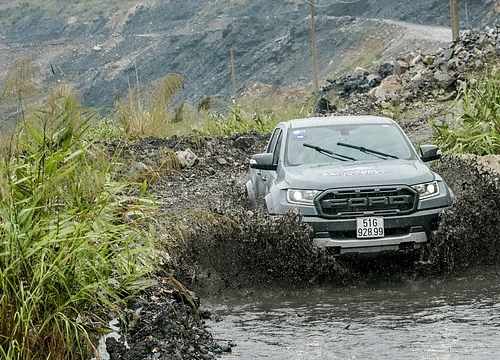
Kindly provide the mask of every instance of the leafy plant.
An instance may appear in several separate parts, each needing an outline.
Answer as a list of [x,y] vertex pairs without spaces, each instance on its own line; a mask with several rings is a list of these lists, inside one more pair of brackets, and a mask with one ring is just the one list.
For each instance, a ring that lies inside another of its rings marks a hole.
[[153,203],[146,197],[133,195],[132,184],[113,181],[112,165],[99,154],[99,148],[87,136],[92,116],[77,106],[73,99],[69,98],[51,111],[33,113],[24,123],[6,158],[1,159],[0,168],[0,357],[7,359],[85,359],[94,348],[89,333],[94,327],[103,325],[97,309],[114,309],[125,298],[144,286],[150,266],[149,254],[151,233],[145,221],[154,209]]
[[480,155],[500,153],[500,74],[496,68],[487,72],[478,78],[471,78],[462,84],[459,90],[460,106],[458,115],[457,113],[452,122],[445,122],[441,124],[432,123],[434,140],[443,150],[456,153],[468,153]]

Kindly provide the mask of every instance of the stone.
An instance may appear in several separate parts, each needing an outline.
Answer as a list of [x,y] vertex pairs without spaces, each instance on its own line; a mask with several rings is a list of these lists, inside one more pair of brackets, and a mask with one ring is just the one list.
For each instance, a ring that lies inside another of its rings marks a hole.
[[316,104],[314,108],[313,113],[322,115],[326,115],[331,113],[337,110],[337,107],[333,104],[327,99],[323,97],[321,97]]
[[369,75],[369,71],[367,69],[360,67],[356,67],[354,71],[354,75],[360,75],[365,76]]
[[443,102],[451,100],[457,97],[457,93],[456,91],[452,91],[446,95],[442,96],[437,99],[438,101]]
[[190,168],[194,166],[199,160],[198,156],[189,148],[185,150],[181,151],[177,151],[176,154],[179,160],[180,164],[182,168]]
[[411,79],[411,83],[412,82],[419,85],[424,84],[426,81],[425,77],[421,74],[417,74]]
[[415,66],[420,63],[422,62],[422,55],[420,54],[418,55],[412,59],[410,64],[413,66]]
[[452,49],[448,49],[444,52],[443,57],[444,61],[449,61],[452,57],[454,53],[454,50]]
[[384,79],[374,92],[375,97],[380,101],[391,99],[395,97],[398,92],[400,92],[403,87],[401,80],[397,75],[391,75]]
[[377,74],[371,74],[367,76],[368,87],[372,88],[377,86],[381,84],[382,78]]
[[439,70],[434,73],[434,79],[437,83],[438,86],[444,89],[451,87],[455,81],[455,77],[447,73]]
[[228,163],[226,159],[219,157],[220,158],[216,158],[218,159],[216,160],[219,165],[227,165]]
[[423,62],[427,65],[432,65],[434,63],[435,59],[435,57],[430,55],[426,55],[423,59]]
[[394,68],[393,64],[388,63],[384,63],[379,66],[378,74],[383,78],[385,78],[393,74]]
[[409,68],[409,66],[407,62],[401,60],[397,60],[394,64],[393,73],[395,75],[400,75],[405,73]]
[[137,162],[131,167],[128,174],[130,180],[135,181],[140,179],[144,177],[145,174],[150,174],[155,172],[143,162]]
[[233,145],[237,148],[244,150],[250,148],[255,143],[255,139],[251,137],[245,136],[240,136],[233,141]]

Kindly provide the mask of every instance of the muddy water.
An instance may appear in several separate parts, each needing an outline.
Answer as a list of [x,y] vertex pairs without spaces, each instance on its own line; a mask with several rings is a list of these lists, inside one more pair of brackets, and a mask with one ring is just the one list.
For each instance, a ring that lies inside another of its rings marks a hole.
[[210,330],[219,343],[235,342],[236,346],[224,359],[428,359],[500,359],[500,267],[470,271],[460,277],[409,280],[395,284],[391,283],[366,284],[352,287],[325,286],[296,289],[269,289],[263,292],[251,291],[236,295],[227,295],[205,299],[205,304],[213,313],[213,320],[208,323]]

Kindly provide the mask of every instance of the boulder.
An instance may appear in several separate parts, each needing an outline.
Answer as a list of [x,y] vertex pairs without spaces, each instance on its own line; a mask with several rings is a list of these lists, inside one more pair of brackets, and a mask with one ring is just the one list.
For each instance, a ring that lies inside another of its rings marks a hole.
[[455,83],[456,79],[452,74],[439,70],[434,73],[434,79],[439,87],[445,89],[451,88],[454,83]]
[[409,68],[409,67],[408,63],[402,60],[398,60],[394,63],[393,74],[396,75],[400,75],[405,73]]
[[378,101],[383,101],[391,99],[396,98],[398,93],[400,92],[403,87],[402,81],[397,75],[392,75],[385,78],[377,88],[375,88],[373,93],[375,97],[376,97]]
[[337,109],[338,108],[327,99],[323,97],[321,97],[316,104],[313,111],[314,114],[325,115],[330,114],[336,111]]
[[394,69],[394,65],[389,63],[384,63],[379,66],[378,74],[383,78],[385,78],[388,76],[393,74]]

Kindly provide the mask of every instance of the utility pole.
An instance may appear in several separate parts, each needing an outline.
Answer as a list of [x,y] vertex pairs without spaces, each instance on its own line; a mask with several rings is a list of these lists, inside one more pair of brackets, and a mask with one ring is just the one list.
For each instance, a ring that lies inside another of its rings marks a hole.
[[233,100],[236,105],[238,101],[237,96],[236,74],[235,71],[235,62],[234,55],[232,47],[230,50],[231,68],[232,80]]
[[469,14],[468,5],[469,4],[465,3],[465,10],[466,24],[466,28],[470,30],[471,29],[470,22]]
[[457,0],[450,0],[451,21],[452,33],[452,35],[453,41],[457,40],[459,36],[459,26],[458,9]]
[[315,21],[315,17],[314,12],[315,0],[311,0],[309,1],[311,12],[311,33],[312,51],[313,73],[313,82],[314,92],[316,95],[319,91],[318,78],[317,51],[316,50],[316,44]]

